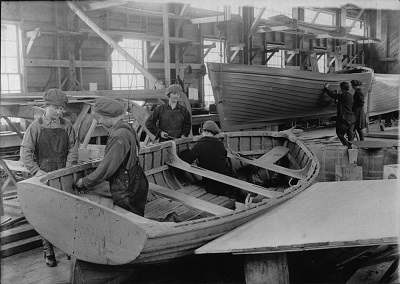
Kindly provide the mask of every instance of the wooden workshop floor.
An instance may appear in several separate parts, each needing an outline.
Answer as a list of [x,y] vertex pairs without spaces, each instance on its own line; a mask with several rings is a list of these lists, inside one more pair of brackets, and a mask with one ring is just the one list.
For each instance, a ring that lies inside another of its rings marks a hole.
[[43,255],[43,248],[36,248],[36,249],[21,253],[1,259],[1,283],[26,284],[32,284],[36,283],[45,284],[57,284],[70,283],[70,260],[67,259],[67,255],[55,247],[55,252],[58,264],[56,267],[51,268],[46,265]]

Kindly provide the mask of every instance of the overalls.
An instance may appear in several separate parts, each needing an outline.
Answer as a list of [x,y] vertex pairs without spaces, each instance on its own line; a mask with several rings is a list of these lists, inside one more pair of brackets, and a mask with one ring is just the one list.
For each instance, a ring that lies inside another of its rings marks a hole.
[[[184,121],[184,117],[181,111],[178,107],[178,106],[174,108],[176,109],[171,109],[167,108],[160,118],[159,124],[159,128],[163,131],[168,133],[170,137],[171,136],[175,138],[180,138],[182,134],[182,132]],[[160,138],[160,141],[165,141],[165,139]]]
[[[67,159],[68,151],[69,139],[67,131],[63,128],[46,128],[42,126],[35,149],[35,155],[39,168],[44,171],[47,172],[53,171],[65,167]],[[54,255],[53,247],[52,244],[42,237],[42,239],[44,250],[46,256]],[[64,119],[60,117],[60,124],[64,126],[65,122]],[[43,121],[40,117],[38,121],[41,126],[43,125]]]
[[[144,216],[144,211],[148,193],[149,183],[141,166],[137,157],[137,152],[133,153],[131,150],[118,169],[109,179],[111,193],[115,204],[129,211],[141,216]],[[133,135],[135,139],[131,140],[131,144],[135,143],[138,150],[139,150],[140,146],[136,133],[129,125],[121,125],[117,128],[124,128],[129,130]],[[129,145],[131,149],[135,148],[135,145]]]

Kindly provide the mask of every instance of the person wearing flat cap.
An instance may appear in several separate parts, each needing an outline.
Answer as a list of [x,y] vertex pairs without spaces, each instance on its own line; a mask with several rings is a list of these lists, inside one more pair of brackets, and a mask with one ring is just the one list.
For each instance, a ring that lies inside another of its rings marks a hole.
[[[51,89],[45,92],[43,97],[45,101],[45,113],[31,124],[26,131],[22,140],[20,153],[21,159],[26,167],[32,175],[40,176],[48,172],[76,164],[78,160],[78,148],[77,137],[71,122],[63,118],[62,115],[66,110],[68,99],[65,93],[58,89]],[[42,237],[46,264],[52,268],[57,265],[52,244]]]
[[[211,121],[206,121],[202,127],[202,137],[194,144],[193,148],[182,151],[179,156],[182,160],[190,164],[197,160],[200,167],[228,176],[232,176],[233,174],[227,160],[227,151],[222,141],[218,137],[214,137],[221,131],[215,122]],[[205,190],[209,193],[226,196],[230,198],[235,199],[239,202],[244,203],[247,195],[244,191],[238,188],[206,178],[203,178]]]
[[161,105],[154,109],[153,113],[148,118],[146,122],[146,126],[152,134],[156,135],[156,139],[160,139],[161,142],[177,138],[185,137],[189,136],[191,129],[191,119],[189,111],[183,106],[178,103],[182,95],[184,95],[181,85],[175,84],[167,87],[166,93],[169,98],[168,104]]
[[109,133],[109,137],[106,145],[104,157],[95,171],[77,181],[76,185],[79,191],[87,191],[106,180],[109,181],[111,195],[115,204],[137,215],[144,216],[144,210],[147,198],[148,188],[148,181],[142,168],[139,163],[138,154],[140,147],[138,136],[134,130],[123,118],[126,112],[124,106],[114,99],[106,98],[102,98],[95,103],[93,116]]
[[353,98],[354,102],[353,103],[352,110],[355,116],[355,121],[354,128],[357,133],[358,133],[360,141],[364,141],[364,135],[363,130],[366,126],[366,119],[364,109],[364,105],[365,101],[364,94],[361,88],[362,84],[362,82],[358,80],[352,80],[351,83],[352,86],[355,91]]
[[[350,141],[353,141],[354,137],[354,128],[355,118],[354,114],[352,110],[353,102],[353,97],[349,91],[349,84],[346,82],[340,82],[341,93],[335,93],[329,90],[329,83],[326,83],[324,87],[324,91],[332,98],[338,101],[337,106],[337,110],[336,133],[342,144],[346,146],[350,149],[352,148]],[[348,141],[345,137],[346,133],[347,134]]]

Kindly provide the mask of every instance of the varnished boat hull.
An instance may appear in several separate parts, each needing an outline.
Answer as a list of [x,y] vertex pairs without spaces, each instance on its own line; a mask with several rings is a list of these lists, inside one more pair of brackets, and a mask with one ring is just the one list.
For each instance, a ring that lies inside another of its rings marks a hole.
[[363,81],[362,89],[366,95],[371,86],[373,74],[371,69],[366,68],[364,73],[339,74],[329,73],[322,73],[265,67],[266,66],[225,64],[212,63],[208,65],[209,74],[222,129],[226,131],[232,131],[265,127],[271,123],[292,121],[303,119],[336,115],[336,106],[333,99],[323,93],[324,83],[330,83],[332,90],[339,90],[339,84],[343,81],[349,82],[354,79]]
[[[138,216],[112,204],[111,199],[95,196],[75,195],[72,184],[81,176],[94,170],[100,161],[86,163],[49,173],[42,177],[25,180],[18,183],[18,194],[21,207],[27,219],[38,232],[61,250],[82,260],[100,264],[114,265],[148,263],[162,261],[191,254],[199,247],[260,215],[306,189],[315,179],[319,170],[318,160],[297,138],[288,134],[257,131],[258,132],[246,132],[228,133],[231,149],[240,152],[267,152],[276,146],[287,146],[293,162],[291,169],[307,168],[307,177],[294,186],[288,186],[280,197],[267,199],[253,206],[216,215],[212,215],[187,209],[181,215],[193,213],[189,219],[180,223],[166,222],[159,222]],[[166,165],[171,145],[170,141],[141,149],[139,159],[148,177],[149,181],[172,190],[179,190],[189,188],[176,178],[175,171]],[[178,150],[183,150],[193,145],[195,138],[176,140]],[[177,202],[170,201],[166,205],[176,207],[175,212],[181,208]],[[209,201],[217,204],[219,196]],[[150,215],[152,211],[145,214]]]

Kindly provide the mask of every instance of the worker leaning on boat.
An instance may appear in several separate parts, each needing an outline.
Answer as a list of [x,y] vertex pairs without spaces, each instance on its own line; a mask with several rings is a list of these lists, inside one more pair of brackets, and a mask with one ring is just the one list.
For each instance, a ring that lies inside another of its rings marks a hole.
[[144,210],[147,198],[148,188],[148,181],[138,160],[138,152],[140,147],[139,140],[136,133],[130,125],[123,120],[126,110],[118,101],[107,98],[102,98],[95,103],[93,117],[109,131],[109,137],[106,145],[104,157],[95,171],[85,177],[78,180],[76,184],[79,190],[82,189],[88,190],[107,179],[110,184],[110,191],[115,204],[129,211],[144,217]]
[[364,141],[364,135],[363,130],[366,126],[366,119],[364,109],[364,94],[361,88],[362,84],[362,82],[358,80],[353,80],[352,79],[351,84],[355,92],[353,96],[354,104],[353,102],[352,110],[355,116],[355,125],[354,130],[358,133],[360,141]]
[[[339,139],[342,143],[344,145],[351,149],[351,145],[350,141],[353,141],[354,137],[354,128],[355,118],[354,114],[352,110],[353,104],[353,96],[349,92],[349,84],[346,82],[340,82],[341,93],[334,93],[329,90],[329,83],[326,83],[324,87],[324,91],[332,98],[338,101],[337,106],[337,113],[336,132]],[[348,140],[344,137],[346,133]]]
[[146,126],[149,130],[149,131],[162,141],[189,136],[191,129],[191,119],[189,111],[183,106],[178,103],[184,94],[180,85],[175,84],[167,87],[166,93],[169,98],[169,103],[158,106],[149,117],[146,122]]
[[[45,101],[45,114],[31,124],[25,132],[21,146],[21,159],[30,173],[36,176],[40,176],[48,172],[62,168],[71,166],[77,163],[78,159],[77,138],[75,132],[71,123],[62,117],[63,112],[65,112],[68,101],[66,94],[60,90],[56,89],[50,89],[45,93],[43,97]],[[52,244],[42,237],[45,259],[48,266],[53,267],[57,265]]]

